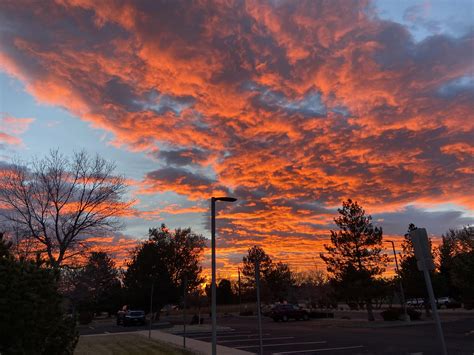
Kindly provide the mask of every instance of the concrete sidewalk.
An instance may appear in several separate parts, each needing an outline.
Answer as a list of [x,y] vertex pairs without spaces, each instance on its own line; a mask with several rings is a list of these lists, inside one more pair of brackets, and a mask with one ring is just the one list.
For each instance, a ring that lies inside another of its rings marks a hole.
[[[207,332],[211,333],[212,331],[212,326],[209,324],[203,324],[199,325],[186,325],[186,330],[187,334],[191,334]],[[171,327],[162,330],[165,332],[180,335],[184,332],[184,328],[182,324],[177,324],[179,325],[174,325]],[[217,332],[228,331],[234,330],[230,327],[220,326],[218,324],[217,328]]]
[[[151,338],[159,341],[171,344],[175,346],[182,347],[183,345],[183,337],[157,330],[152,330],[151,334]],[[212,355],[212,344],[210,343],[197,340],[189,338],[186,338],[186,348],[197,353],[201,355]],[[222,355],[249,355],[253,353],[227,347],[221,345],[217,345],[217,354]],[[148,331],[139,331],[135,333],[148,337]]]

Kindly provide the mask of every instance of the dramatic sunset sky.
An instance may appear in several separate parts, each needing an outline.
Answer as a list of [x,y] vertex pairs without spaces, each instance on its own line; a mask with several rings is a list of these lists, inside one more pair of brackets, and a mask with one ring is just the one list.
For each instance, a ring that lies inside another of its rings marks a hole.
[[137,202],[122,232],[99,240],[107,250],[122,250],[116,258],[123,258],[127,249],[146,236],[148,228],[164,222],[171,227],[188,227],[209,237],[209,198],[213,195],[232,195],[240,200],[235,204],[219,204],[218,249],[220,277],[236,273],[236,264],[251,245],[261,245],[277,260],[286,261],[299,270],[321,264],[319,256],[342,200],[349,197],[359,201],[390,238],[400,238],[410,222],[427,228],[430,234],[438,237],[448,229],[474,223],[474,4],[473,0],[420,1],[394,0],[374,1],[194,1],[0,0],[0,167],[16,155],[27,160],[56,148],[67,154],[83,149],[117,162],[117,172],[126,176],[130,184],[130,194]]

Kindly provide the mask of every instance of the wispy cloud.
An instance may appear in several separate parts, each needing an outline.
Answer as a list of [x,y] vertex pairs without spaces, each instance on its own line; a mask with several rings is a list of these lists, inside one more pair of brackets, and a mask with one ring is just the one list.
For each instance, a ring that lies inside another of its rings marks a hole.
[[22,141],[20,137],[23,133],[27,131],[29,127],[34,120],[33,118],[20,118],[14,117],[5,113],[0,112],[0,145],[18,146],[22,145]]

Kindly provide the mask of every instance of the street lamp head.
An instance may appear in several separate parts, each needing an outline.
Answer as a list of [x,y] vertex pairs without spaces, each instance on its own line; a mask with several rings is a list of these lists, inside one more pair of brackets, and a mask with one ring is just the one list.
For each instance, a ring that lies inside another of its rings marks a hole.
[[232,197],[213,197],[214,200],[219,201],[229,202],[233,202],[237,201],[237,199]]

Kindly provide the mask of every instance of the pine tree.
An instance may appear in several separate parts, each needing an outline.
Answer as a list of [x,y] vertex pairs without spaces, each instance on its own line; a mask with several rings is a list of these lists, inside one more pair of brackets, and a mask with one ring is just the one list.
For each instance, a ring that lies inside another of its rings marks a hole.
[[109,312],[109,314],[117,312],[121,305],[121,285],[118,276],[118,271],[115,266],[115,262],[104,252],[92,252],[89,257],[86,265],[81,269],[77,273],[72,281],[74,284],[74,289],[71,293],[70,296],[76,304],[80,311],[89,311],[97,313],[103,311]]
[[371,322],[375,319],[373,314],[370,290],[376,277],[382,274],[388,260],[387,256],[382,253],[382,228],[372,226],[371,215],[366,215],[364,210],[358,203],[348,199],[338,211],[340,215],[333,220],[340,230],[331,230],[331,245],[324,245],[327,252],[320,255],[326,264],[328,272],[342,291],[344,296],[361,300],[365,303],[368,313],[368,318]]
[[5,241],[1,232],[0,234],[0,315],[0,353],[9,354],[72,354],[78,339],[74,318],[65,317],[62,308],[62,298],[57,289],[57,270],[45,267],[41,263],[28,260],[16,260],[10,252],[11,244]]

